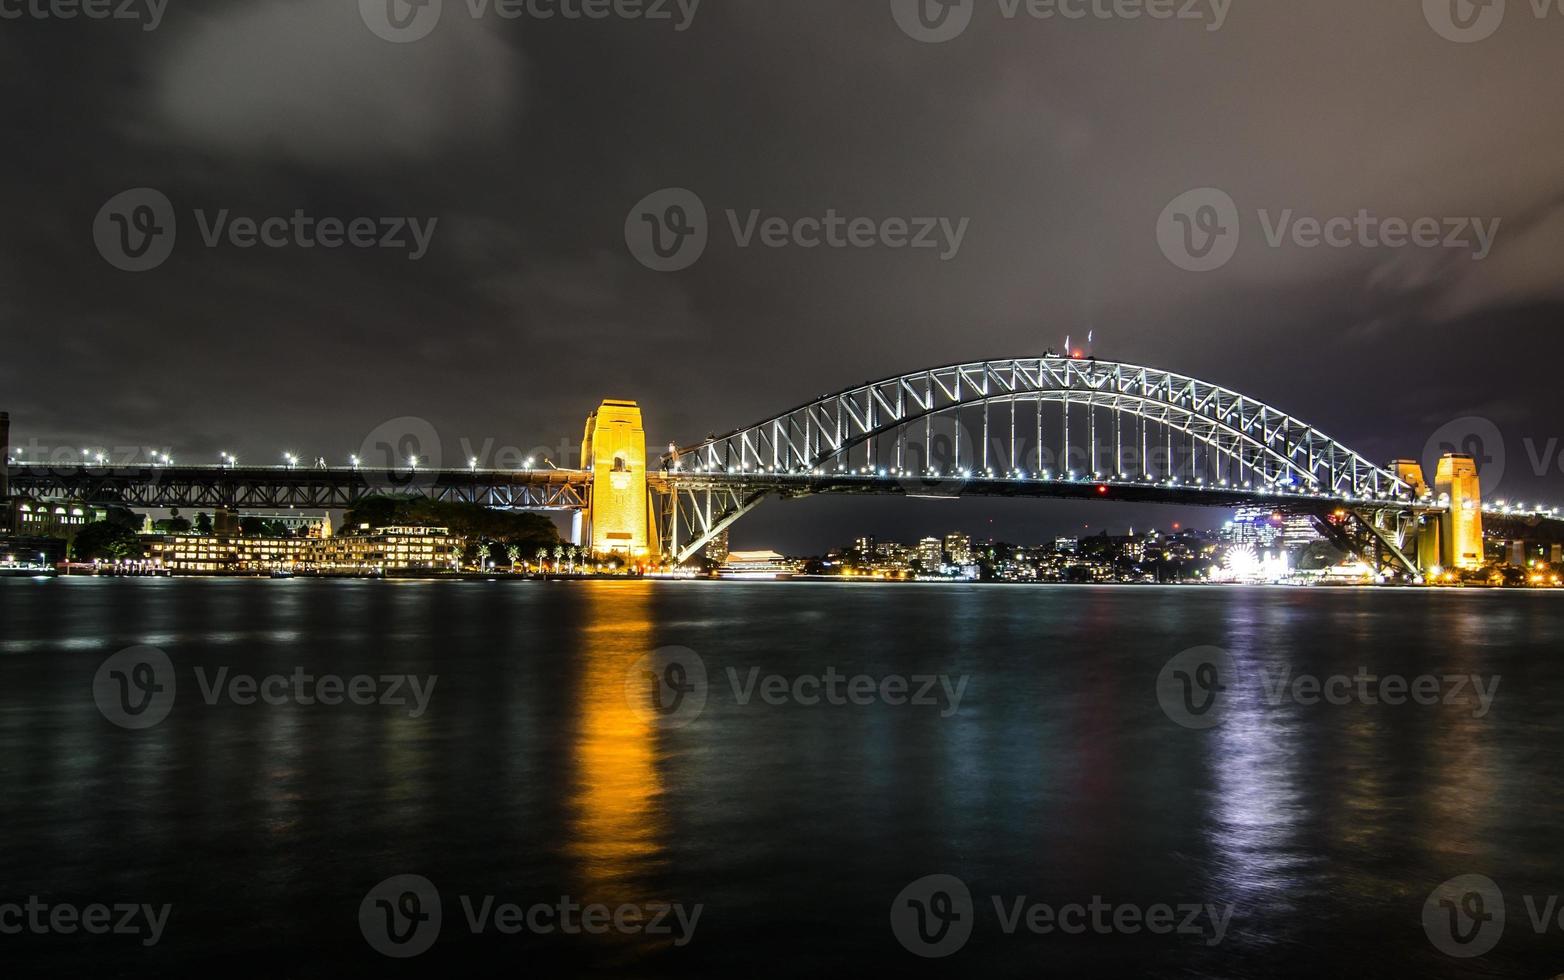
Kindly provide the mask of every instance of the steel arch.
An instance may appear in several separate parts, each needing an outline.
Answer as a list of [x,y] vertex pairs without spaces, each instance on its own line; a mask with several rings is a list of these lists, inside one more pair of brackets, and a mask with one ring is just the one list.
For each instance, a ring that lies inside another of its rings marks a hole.
[[1193,436],[1273,486],[1285,484],[1343,499],[1410,499],[1414,491],[1393,474],[1293,416],[1227,388],[1176,373],[1126,363],[1048,356],[975,362],[914,372],[827,395],[762,422],[669,454],[662,460],[666,473],[808,473],[913,422],[975,406],[1034,400],[1103,408],[1173,428]]

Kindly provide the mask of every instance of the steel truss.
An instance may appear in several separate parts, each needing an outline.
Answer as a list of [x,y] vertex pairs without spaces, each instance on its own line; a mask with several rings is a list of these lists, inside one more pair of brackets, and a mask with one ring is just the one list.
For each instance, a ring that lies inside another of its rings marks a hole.
[[[1217,385],[1165,371],[1121,363],[1049,357],[978,362],[922,371],[867,384],[820,398],[774,418],[669,454],[664,459],[664,472],[727,473],[804,473],[848,467],[855,451],[863,450],[865,464],[874,465],[875,442],[914,423],[976,407],[983,407],[983,454],[988,454],[991,406],[1031,402],[1063,405],[1067,443],[1071,429],[1067,414],[1073,405],[1089,411],[1094,434],[1099,413],[1159,424],[1184,435],[1230,461],[1233,472],[1265,485],[1292,485],[1343,499],[1409,498],[1412,490],[1387,469],[1375,465],[1318,430],[1270,406]],[[1000,456],[1015,460],[1018,455],[1013,410],[1009,443]]]
[[1407,581],[1421,581],[1421,571],[1416,562],[1406,554],[1406,549],[1415,546],[1420,511],[1408,508],[1344,508],[1328,513],[1315,511],[1310,513],[1315,526],[1325,538],[1338,547],[1367,561],[1377,574]]
[[179,508],[220,510],[345,509],[372,495],[417,496],[437,501],[474,504],[494,509],[549,511],[576,510],[586,507],[591,474],[581,471],[509,472],[435,470],[392,473],[350,469],[227,468],[215,467],[61,467],[49,465],[14,465],[10,468],[12,493],[23,496],[78,499],[94,504],[151,509]]

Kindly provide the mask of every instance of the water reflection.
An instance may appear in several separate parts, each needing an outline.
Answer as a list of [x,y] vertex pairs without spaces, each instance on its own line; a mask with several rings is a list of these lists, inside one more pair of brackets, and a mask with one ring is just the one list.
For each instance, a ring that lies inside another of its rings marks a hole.
[[582,590],[580,645],[575,654],[579,667],[577,726],[573,737],[573,778],[568,853],[576,862],[579,899],[614,906],[627,903],[644,904],[666,899],[653,892],[652,876],[663,863],[667,832],[661,802],[663,788],[658,766],[658,733],[645,712],[635,711],[626,698],[625,671],[654,647],[651,615],[652,587],[643,583]]

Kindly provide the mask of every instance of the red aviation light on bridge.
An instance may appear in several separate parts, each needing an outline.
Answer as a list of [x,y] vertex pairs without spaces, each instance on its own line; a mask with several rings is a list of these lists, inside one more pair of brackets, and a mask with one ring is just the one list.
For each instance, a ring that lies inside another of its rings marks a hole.
[[1105,495],[1109,493],[1109,487],[1105,485],[1098,485],[1096,489],[1099,495]]

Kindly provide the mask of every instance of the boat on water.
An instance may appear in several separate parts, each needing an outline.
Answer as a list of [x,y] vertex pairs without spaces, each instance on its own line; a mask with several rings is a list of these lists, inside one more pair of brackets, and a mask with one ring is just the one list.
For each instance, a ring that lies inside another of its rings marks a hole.
[[799,570],[799,564],[773,551],[731,552],[727,561],[716,570],[718,579],[764,581],[778,581],[792,579]]
[[21,578],[52,577],[57,575],[57,570],[52,566],[39,563],[28,563],[2,562],[0,566],[0,578]]

